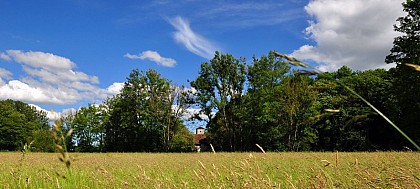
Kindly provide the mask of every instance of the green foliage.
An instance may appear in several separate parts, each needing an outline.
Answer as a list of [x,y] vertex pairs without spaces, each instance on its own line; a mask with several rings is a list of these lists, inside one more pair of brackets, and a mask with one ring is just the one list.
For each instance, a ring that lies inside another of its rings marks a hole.
[[194,146],[194,137],[192,133],[180,122],[175,126],[177,127],[176,131],[177,131],[173,136],[169,142],[169,151],[172,152],[190,152],[193,150]]
[[395,38],[391,52],[384,60],[388,63],[397,63],[396,67],[388,71],[381,69],[362,71],[354,71],[345,65],[334,72],[321,73],[315,70],[308,70],[310,66],[286,54],[270,51],[267,56],[255,57],[248,66],[243,58],[238,59],[229,54],[216,53],[213,59],[202,64],[197,78],[190,82],[192,90],[186,90],[184,86],[175,86],[154,70],[142,71],[135,69],[128,76],[121,93],[109,98],[101,105],[91,105],[81,108],[76,114],[61,118],[60,125],[52,130],[48,124],[45,112],[39,112],[33,107],[19,101],[7,100],[0,101],[0,150],[18,150],[31,143],[31,151],[54,151],[53,140],[57,140],[57,133],[74,132],[57,143],[66,151],[92,152],[96,151],[151,152],[185,152],[190,151],[193,145],[193,136],[183,124],[183,116],[186,110],[191,107],[201,109],[192,119],[203,121],[203,114],[207,116],[207,138],[217,151],[257,151],[256,143],[268,151],[296,151],[309,150],[326,151],[399,150],[417,146],[420,141],[420,55],[420,0],[407,0],[403,5],[406,16],[396,19],[400,23],[394,26],[394,30],[404,34]]
[[[180,125],[180,119],[184,110],[187,99],[182,87],[172,87],[167,79],[162,78],[156,71],[152,70],[145,72],[141,72],[138,70],[133,70],[125,83],[121,93],[106,101],[106,106],[104,106],[108,115],[104,116],[103,125],[104,123],[104,145],[106,151],[144,151],[151,152],[175,150],[171,148],[182,149],[181,144],[185,144],[187,149],[191,147],[187,140],[194,141],[182,133],[184,125]],[[173,143],[174,138],[179,141]],[[176,106],[175,111],[172,106]]]
[[276,58],[273,50],[267,56],[263,56],[258,60],[255,56],[253,59],[253,64],[249,65],[247,75],[249,86],[247,90],[247,94],[244,101],[246,114],[245,118],[248,131],[246,136],[253,139],[248,145],[248,150],[254,149],[255,143],[262,145],[267,150],[286,150],[287,148],[282,139],[286,134],[286,133],[278,118],[280,114],[280,109],[282,102],[280,96],[282,89],[281,83],[290,69],[283,60]]
[[368,106],[358,97],[354,93],[364,97],[368,101],[383,112],[388,115],[393,102],[393,97],[391,93],[392,82],[392,75],[383,69],[369,70],[362,72],[354,72],[346,67],[342,67],[335,73],[324,73],[319,75],[315,84],[318,91],[320,91],[319,96],[320,111],[327,109],[335,109],[340,111],[335,113],[324,113],[317,116],[317,122],[315,125],[318,131],[319,139],[314,149],[350,151],[376,149],[383,149],[396,148],[394,132],[388,123],[379,115]]
[[403,9],[407,14],[406,16],[398,18],[399,25],[394,25],[394,30],[404,34],[399,36],[394,39],[394,45],[391,50],[391,52],[386,58],[386,63],[392,63],[403,64],[408,63],[415,64],[419,65],[420,55],[420,19],[420,1],[416,0],[409,0],[403,3]]
[[[223,91],[234,86],[243,86],[239,83],[230,83],[226,81],[242,81],[242,71],[226,71],[228,67],[235,67],[239,70],[243,68],[238,60],[229,55],[221,55],[217,53],[214,59],[209,63],[203,63],[198,78],[190,84],[198,91],[195,95],[195,101],[204,113],[210,117],[207,126],[208,131],[207,136],[217,151],[242,151],[257,150],[254,144],[259,144],[269,151],[331,150],[350,151],[368,150],[403,149],[399,135],[384,118],[384,114],[395,117],[396,98],[392,91],[394,76],[394,70],[386,71],[382,69],[355,72],[345,66],[332,73],[322,73],[305,70],[290,70],[288,64],[307,68],[308,66],[291,57],[272,51],[267,56],[263,56],[259,59],[254,57],[253,63],[246,68],[247,88],[240,88],[243,92],[232,93],[228,94]],[[313,74],[319,74],[318,77],[308,77]],[[380,115],[376,109],[371,108],[372,105],[380,110]],[[371,103],[366,104],[365,100]]]
[[[308,150],[327,151],[349,151],[403,149],[404,139],[382,118],[386,115],[394,119],[399,118],[395,107],[400,108],[399,101],[393,90],[397,74],[395,68],[388,71],[381,69],[355,72],[345,66],[334,72],[321,73],[316,77],[311,77],[301,70],[291,70],[288,65],[290,57],[280,56],[273,51],[258,59],[254,57],[253,62],[245,68],[245,61],[236,59],[229,54],[223,55],[217,53],[214,59],[209,63],[203,63],[199,77],[190,84],[196,89],[188,91],[183,87],[172,86],[169,80],[163,78],[154,70],[143,72],[133,69],[120,94],[108,99],[101,105],[91,105],[82,108],[74,114],[61,118],[59,127],[53,129],[53,136],[44,112],[38,112],[32,107],[17,101],[6,100],[0,102],[0,130],[3,137],[0,141],[3,150],[16,150],[33,141],[31,151],[54,151],[53,140],[65,151],[96,152],[116,151],[131,152],[137,151],[154,152],[190,152],[193,147],[193,134],[184,126],[182,117],[186,110],[193,104],[201,108],[202,113],[209,115],[206,135],[217,151],[259,151],[254,144],[258,144],[268,151],[304,151]],[[417,133],[404,126],[403,130],[409,135]],[[71,131],[68,137],[61,138]]]
[[83,107],[77,111],[72,120],[70,124],[74,130],[73,135],[73,139],[77,144],[76,151],[84,152],[103,151],[104,142],[103,113],[103,106],[98,106],[89,104],[88,107]]
[[55,150],[53,140],[54,140],[52,135],[51,134],[51,129],[48,125],[48,127],[44,129],[35,130],[33,133],[33,143],[31,146],[30,150],[33,152],[54,152]]
[[[395,111],[392,116],[396,121],[397,125],[403,130],[407,132],[416,143],[420,143],[420,130],[418,129],[420,126],[420,111],[418,111],[420,106],[420,98],[418,98],[418,94],[420,94],[420,72],[407,66],[408,64],[420,66],[420,1],[416,0],[410,0],[402,4],[407,15],[406,16],[398,18],[399,25],[394,25],[395,31],[401,32],[403,35],[394,38],[394,45],[391,50],[391,53],[387,56],[385,61],[388,63],[396,63],[397,67],[393,71],[395,79],[393,81],[393,93],[396,101],[394,109]],[[398,145],[410,145],[406,141]]]
[[282,120],[280,125],[283,125],[286,134],[283,140],[287,145],[288,150],[295,151],[310,149],[309,145],[314,142],[315,138],[314,131],[310,126],[311,122],[305,121],[317,111],[312,108],[317,97],[316,92],[311,86],[312,80],[306,75],[294,74],[296,75],[291,75],[285,78],[282,83],[282,91],[278,95],[281,100],[281,110],[278,119]]
[[50,136],[50,130],[45,112],[41,112],[37,111],[34,107],[19,101],[7,100],[2,100],[0,103],[0,150],[6,150],[11,151],[18,150],[23,148],[24,144],[28,144],[34,141],[32,145],[32,151],[49,151],[53,150],[52,139]]
[[234,151],[237,146],[233,143],[239,139],[238,133],[241,129],[241,123],[238,122],[238,116],[235,114],[238,107],[228,104],[237,102],[241,101],[245,79],[245,67],[244,60],[235,59],[231,54],[221,54],[216,51],[214,58],[208,62],[201,63],[201,69],[199,75],[195,80],[190,82],[191,86],[197,90],[195,94],[195,102],[204,114],[209,118],[209,122],[212,122],[212,117],[213,111],[218,111],[220,119],[217,120],[218,124],[209,124],[207,129],[211,132],[219,133],[217,135],[213,135],[215,141],[221,141],[220,139],[223,138],[229,141],[216,145],[229,151]]

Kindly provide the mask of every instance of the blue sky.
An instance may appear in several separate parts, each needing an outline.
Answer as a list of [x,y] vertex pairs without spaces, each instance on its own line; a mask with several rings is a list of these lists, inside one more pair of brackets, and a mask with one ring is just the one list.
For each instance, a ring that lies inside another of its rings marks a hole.
[[72,108],[77,109],[90,103],[100,103],[105,97],[115,95],[132,69],[148,70],[153,68],[175,84],[188,86],[187,80],[192,80],[197,77],[201,63],[211,59],[215,50],[251,60],[252,56],[265,55],[271,50],[289,54],[311,63],[315,67],[323,71],[333,71],[345,64],[355,70],[379,68],[390,68],[383,61],[392,46],[393,37],[400,35],[392,30],[398,16],[404,16],[401,5],[402,0],[302,0],[230,1],[196,0],[171,1],[167,0],[143,1],[64,0],[37,0],[33,1],[13,0],[2,0],[0,4],[0,99],[12,99],[24,101],[46,110],[65,111]]

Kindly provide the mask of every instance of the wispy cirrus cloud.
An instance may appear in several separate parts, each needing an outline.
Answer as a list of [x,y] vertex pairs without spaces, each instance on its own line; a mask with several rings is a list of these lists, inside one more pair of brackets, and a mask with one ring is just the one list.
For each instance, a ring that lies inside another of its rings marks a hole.
[[305,17],[304,11],[302,7],[305,1],[297,0],[286,0],[280,1],[276,0],[256,1],[249,0],[232,2],[226,1],[202,0],[198,1],[166,1],[162,2],[152,1],[151,2],[142,4],[142,6],[133,6],[129,12],[131,13],[116,21],[121,24],[148,23],[160,19],[162,15],[169,16],[178,15],[182,11],[183,16],[195,21],[199,21],[206,24],[200,27],[213,28],[217,28],[218,31],[237,30],[262,26],[269,26],[281,24],[286,22]]
[[195,17],[206,20],[206,24],[210,22],[213,25],[218,25],[231,30],[249,28],[261,26],[269,26],[281,24],[289,21],[303,17],[303,11],[300,7],[289,1],[266,1],[262,2],[258,1],[226,2],[216,3],[213,1],[209,1],[207,6],[203,6],[201,11],[197,11]]
[[393,66],[385,64],[384,60],[392,46],[393,38],[399,35],[397,32],[393,31],[393,24],[395,24],[397,18],[404,15],[401,4],[403,0],[384,0],[380,2],[373,0],[354,0],[350,1],[322,0],[312,0],[305,8],[306,12],[314,19],[309,21],[309,25],[306,29],[307,36],[314,41],[317,45],[303,45],[291,54],[297,58],[315,61],[319,64],[319,69],[323,71],[331,71],[336,70],[342,66],[346,65],[353,69],[362,70],[380,68],[389,68]]
[[107,97],[118,93],[118,85],[114,83],[115,86],[104,89],[98,87],[99,81],[98,77],[89,75],[83,72],[75,71],[76,64],[67,58],[49,53],[37,51],[6,50],[5,52],[0,52],[0,59],[16,63],[21,64],[22,70],[26,73],[19,79],[13,79],[10,71],[0,68],[0,99],[10,99],[23,101],[28,103],[47,104],[55,104],[59,105],[70,104],[83,100],[103,99]]
[[212,42],[208,40],[192,30],[188,21],[183,18],[179,16],[176,17],[171,19],[170,18],[169,22],[177,31],[173,33],[173,37],[175,41],[183,45],[191,52],[195,54],[204,58],[211,59],[213,56],[215,51],[220,50],[220,48],[218,47]]
[[176,61],[174,59],[170,58],[166,58],[161,56],[158,52],[154,51],[146,50],[148,51],[143,51],[143,52],[137,55],[133,55],[128,53],[123,56],[130,59],[138,59],[145,60],[143,59],[149,60],[158,64],[159,65],[167,67],[173,67],[176,65]]

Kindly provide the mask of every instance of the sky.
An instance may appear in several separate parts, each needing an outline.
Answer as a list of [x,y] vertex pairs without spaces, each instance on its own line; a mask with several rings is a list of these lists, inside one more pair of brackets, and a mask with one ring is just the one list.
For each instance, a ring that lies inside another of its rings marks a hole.
[[183,0],[176,1],[164,0],[123,1],[103,0],[0,0],[0,100],[7,99],[19,100],[49,112],[48,117],[53,120],[62,113],[78,109],[91,103],[99,104],[106,98],[118,93],[129,74],[134,69],[145,70],[154,69],[174,84],[189,86],[187,80],[194,80],[198,75],[200,64],[213,58],[215,51],[232,54],[236,58],[244,57],[250,63],[253,56],[260,57],[272,50],[291,55],[308,63],[314,68],[324,71],[334,71],[344,65],[356,70],[361,70],[393,67],[384,63],[385,57],[391,48],[394,37],[402,35],[392,30],[397,18],[405,15],[401,7],[402,0],[265,0],[261,1]]

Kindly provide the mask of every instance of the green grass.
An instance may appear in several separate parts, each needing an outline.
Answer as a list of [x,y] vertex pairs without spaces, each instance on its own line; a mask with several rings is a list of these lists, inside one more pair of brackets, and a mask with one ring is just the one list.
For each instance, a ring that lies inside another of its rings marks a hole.
[[69,170],[58,159],[59,153],[26,153],[24,157],[19,153],[0,153],[0,187],[5,188],[274,188],[413,188],[420,188],[420,154],[416,152],[383,152],[361,153],[314,153],[310,152],[294,153],[223,153],[172,153],[70,153],[71,165]]

